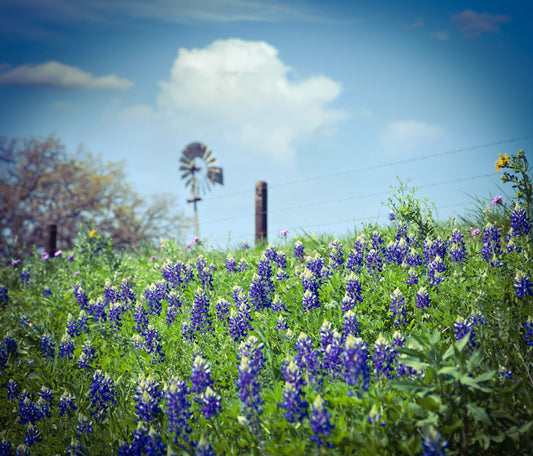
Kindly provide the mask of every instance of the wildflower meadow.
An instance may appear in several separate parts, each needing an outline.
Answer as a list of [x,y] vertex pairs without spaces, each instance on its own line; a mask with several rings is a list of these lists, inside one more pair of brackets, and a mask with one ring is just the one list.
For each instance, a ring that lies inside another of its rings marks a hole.
[[0,271],[0,455],[409,455],[533,455],[533,252],[531,176],[523,151],[513,156],[500,155],[495,168],[517,193],[513,197],[494,196],[487,209],[459,220],[435,222],[429,206],[401,187],[389,201],[390,221],[386,226],[368,225],[340,239],[308,234],[295,238],[284,229],[274,243],[250,248],[247,244],[226,250],[213,249],[197,237],[185,248],[172,241],[161,241],[161,247],[131,252],[114,249],[112,240],[88,226],[81,226],[75,249],[6,260]]

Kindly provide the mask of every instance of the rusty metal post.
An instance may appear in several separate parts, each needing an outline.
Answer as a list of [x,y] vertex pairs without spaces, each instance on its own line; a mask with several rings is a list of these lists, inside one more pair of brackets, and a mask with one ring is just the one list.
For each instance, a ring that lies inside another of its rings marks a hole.
[[256,245],[267,241],[267,182],[263,181],[257,181],[255,188],[255,239]]
[[56,252],[57,234],[57,224],[52,222],[46,225],[47,236],[45,249],[52,258]]

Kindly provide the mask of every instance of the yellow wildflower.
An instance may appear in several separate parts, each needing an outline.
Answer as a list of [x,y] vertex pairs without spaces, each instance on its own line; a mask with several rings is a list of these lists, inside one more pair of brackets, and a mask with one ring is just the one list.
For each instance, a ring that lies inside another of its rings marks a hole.
[[498,171],[507,166],[510,162],[510,157],[509,157],[506,152],[503,156],[501,155],[503,154],[499,153],[499,158],[495,164],[495,168],[497,172]]
[[89,236],[91,239],[94,235],[95,233],[96,235],[96,230],[94,229],[90,231]]

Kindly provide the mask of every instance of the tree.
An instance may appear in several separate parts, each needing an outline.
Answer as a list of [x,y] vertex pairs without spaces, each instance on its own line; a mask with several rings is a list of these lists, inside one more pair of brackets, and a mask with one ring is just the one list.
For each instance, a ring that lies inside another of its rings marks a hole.
[[0,137],[0,231],[2,238],[0,245],[0,255],[8,257],[30,252],[35,245],[44,246],[45,227],[47,222],[55,222],[58,226],[58,248],[70,250],[74,245],[80,223],[90,222],[94,228],[112,237],[114,246],[119,248],[136,246],[143,241],[157,241],[163,237],[180,237],[182,217],[176,206],[176,198],[167,194],[151,196],[148,200],[137,194],[125,180],[124,162],[113,162],[103,163],[101,159],[80,146],[75,156],[69,155],[60,140],[52,135],[45,139]]

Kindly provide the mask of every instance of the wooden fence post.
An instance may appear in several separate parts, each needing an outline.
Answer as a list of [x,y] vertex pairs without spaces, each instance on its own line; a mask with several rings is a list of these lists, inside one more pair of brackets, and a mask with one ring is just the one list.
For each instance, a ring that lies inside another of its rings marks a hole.
[[57,234],[57,224],[52,222],[51,223],[47,223],[46,228],[47,234],[46,245],[45,249],[52,258],[56,252]]
[[256,245],[267,241],[267,182],[263,181],[257,181],[255,188],[255,239]]

